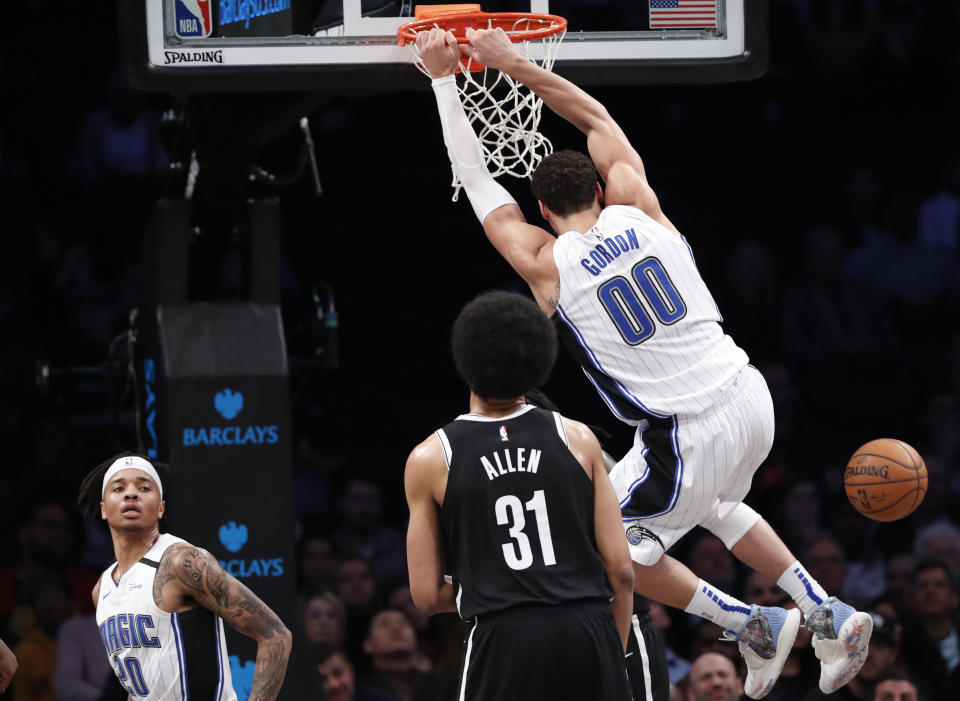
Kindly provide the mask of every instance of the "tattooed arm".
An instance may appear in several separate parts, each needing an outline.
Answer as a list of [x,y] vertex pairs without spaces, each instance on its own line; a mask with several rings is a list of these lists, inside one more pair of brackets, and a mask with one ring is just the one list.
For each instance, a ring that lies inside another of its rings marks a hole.
[[277,615],[248,588],[221,568],[216,559],[206,550],[187,544],[176,544],[167,549],[161,559],[155,579],[153,591],[155,602],[165,610],[180,610],[193,601],[215,613],[235,629],[257,640],[257,654],[249,701],[274,701],[282,684],[291,648],[292,636]]
[[14,654],[1,638],[0,641],[0,694],[5,692],[13,676],[16,672],[18,668],[18,663]]

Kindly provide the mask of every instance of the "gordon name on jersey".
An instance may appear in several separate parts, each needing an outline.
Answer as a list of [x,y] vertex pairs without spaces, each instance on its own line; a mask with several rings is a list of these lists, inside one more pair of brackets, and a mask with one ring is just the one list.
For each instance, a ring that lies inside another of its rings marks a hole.
[[[580,265],[594,277],[599,276],[609,263],[613,263],[614,259],[631,250],[640,250],[638,237],[634,228],[627,228],[621,233],[614,234],[605,240],[601,238],[593,246],[588,255],[580,260]],[[595,226],[589,233],[596,235],[601,232]]]
[[719,400],[720,388],[748,363],[747,356],[720,327],[722,317],[696,265],[687,240],[632,206],[615,205],[604,208],[594,226],[584,233],[570,231],[559,236],[553,251],[560,278],[560,294],[556,312],[560,335],[610,409],[618,417],[634,425],[646,419],[699,413]]

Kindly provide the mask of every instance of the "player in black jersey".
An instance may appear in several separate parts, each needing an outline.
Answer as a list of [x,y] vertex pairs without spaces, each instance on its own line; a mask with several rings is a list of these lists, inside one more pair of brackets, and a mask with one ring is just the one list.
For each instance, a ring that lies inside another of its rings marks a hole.
[[470,388],[470,413],[458,417],[414,448],[407,461],[405,483],[410,516],[407,543],[411,593],[417,606],[428,613],[458,610],[463,619],[474,621],[468,634],[460,685],[460,700],[631,699],[623,658],[632,612],[632,568],[613,489],[605,470],[599,442],[585,425],[524,403],[525,393],[546,381],[556,356],[556,336],[552,325],[531,300],[513,293],[495,292],[482,294],[465,307],[454,324],[452,343],[457,370]]

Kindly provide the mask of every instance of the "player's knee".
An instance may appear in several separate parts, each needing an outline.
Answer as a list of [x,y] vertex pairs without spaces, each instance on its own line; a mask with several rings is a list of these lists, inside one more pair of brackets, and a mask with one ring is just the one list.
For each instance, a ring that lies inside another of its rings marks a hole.
[[755,524],[761,520],[761,515],[747,505],[741,502],[728,514],[722,518],[718,517],[701,524],[720,539],[728,549],[732,549]]

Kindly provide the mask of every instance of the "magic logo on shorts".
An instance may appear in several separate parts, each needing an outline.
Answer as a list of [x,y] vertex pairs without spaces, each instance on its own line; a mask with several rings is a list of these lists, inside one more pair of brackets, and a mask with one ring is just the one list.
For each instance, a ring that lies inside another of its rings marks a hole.
[[[279,426],[275,424],[263,425],[245,425],[241,423],[233,423],[225,425],[214,425],[199,427],[183,427],[182,432],[182,445],[186,447],[207,446],[235,446],[275,444],[279,441]],[[216,412],[224,419],[229,421],[238,417],[244,409],[244,395],[227,387],[214,394],[212,405]]]
[[658,536],[650,530],[643,526],[637,524],[633,524],[626,529],[626,538],[631,545],[639,545],[642,541],[647,540],[657,543],[662,549],[663,545],[662,542]]
[[174,28],[176,36],[182,38],[199,38],[211,36],[213,25],[211,4],[212,0],[175,0],[174,5],[175,9]]

